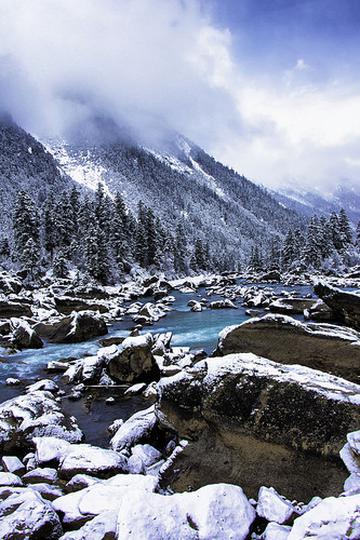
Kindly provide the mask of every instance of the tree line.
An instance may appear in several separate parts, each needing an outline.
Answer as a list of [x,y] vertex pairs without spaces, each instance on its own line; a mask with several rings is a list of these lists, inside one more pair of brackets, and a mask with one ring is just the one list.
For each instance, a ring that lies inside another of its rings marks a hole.
[[249,269],[256,271],[275,269],[286,271],[335,271],[360,262],[360,222],[354,232],[345,210],[341,209],[338,213],[334,212],[328,217],[322,216],[312,216],[305,230],[297,229],[289,229],[284,239],[275,236],[269,248],[263,253],[258,244],[253,247],[249,261]]
[[25,191],[20,191],[17,196],[14,207],[11,230],[8,238],[2,239],[0,245],[0,256],[2,260],[10,260],[28,273],[29,279],[35,279],[51,268],[56,277],[62,278],[68,276],[71,269],[76,269],[103,284],[113,283],[120,280],[136,265],[143,268],[183,275],[194,272],[211,270],[214,263],[209,246],[199,239],[192,241],[187,237],[182,221],[177,221],[173,230],[169,230],[150,208],[140,201],[135,216],[126,206],[120,192],[111,198],[100,183],[94,195],[82,194],[76,187],[56,195],[51,191],[39,208]]

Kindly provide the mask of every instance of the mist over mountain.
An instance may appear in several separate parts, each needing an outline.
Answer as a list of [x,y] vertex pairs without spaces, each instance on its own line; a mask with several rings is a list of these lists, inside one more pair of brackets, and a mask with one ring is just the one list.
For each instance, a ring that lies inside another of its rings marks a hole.
[[70,189],[74,184],[84,191],[95,191],[100,182],[110,196],[120,193],[130,211],[136,213],[140,200],[150,207],[169,229],[180,223],[193,241],[197,238],[210,245],[214,252],[222,253],[225,249],[243,263],[248,259],[251,249],[257,242],[267,246],[273,237],[283,237],[289,228],[301,224],[301,218],[293,210],[284,208],[270,193],[215,160],[200,148],[181,135],[169,130],[167,142],[163,140],[156,147],[145,146],[145,140],[138,144],[130,129],[119,129],[114,122],[98,118],[74,129],[67,140],[48,140],[41,143],[12,122],[3,120],[0,124],[2,160],[1,164],[3,224],[11,213],[16,193],[24,188],[39,205],[50,190],[57,192]]

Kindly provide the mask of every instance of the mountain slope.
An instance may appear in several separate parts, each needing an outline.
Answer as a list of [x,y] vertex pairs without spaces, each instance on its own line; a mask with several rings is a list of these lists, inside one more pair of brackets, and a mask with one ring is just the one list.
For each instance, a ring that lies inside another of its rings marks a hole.
[[274,197],[282,204],[288,208],[294,210],[299,213],[309,217],[315,214],[322,215],[327,215],[334,211],[337,212],[342,208],[344,208],[351,221],[356,225],[360,220],[360,189],[354,185],[348,187],[339,185],[332,193],[325,195],[317,190],[312,192],[296,190],[291,188],[286,188],[273,193]]
[[39,141],[18,126],[8,117],[0,117],[0,208],[1,214],[0,221],[2,229],[7,228],[10,220],[14,202],[19,191],[23,190],[29,193],[35,202],[41,203],[50,189],[59,192],[73,185],[73,181],[62,171],[52,156]]
[[208,241],[213,249],[222,251],[225,247],[236,254],[237,258],[247,257],[254,242],[265,245],[276,235],[283,235],[290,226],[301,224],[301,218],[293,211],[283,207],[265,190],[215,160],[198,147],[183,137],[175,135],[164,148],[152,148],[134,143],[126,143],[120,138],[104,144],[84,141],[80,143],[50,142],[48,148],[66,173],[74,180],[87,187],[95,189],[99,181],[104,183],[109,193],[114,194],[117,190],[122,194],[129,208],[135,211],[140,200],[151,206],[159,217],[171,228],[175,228],[176,223],[181,220],[190,238],[200,237],[203,241]]

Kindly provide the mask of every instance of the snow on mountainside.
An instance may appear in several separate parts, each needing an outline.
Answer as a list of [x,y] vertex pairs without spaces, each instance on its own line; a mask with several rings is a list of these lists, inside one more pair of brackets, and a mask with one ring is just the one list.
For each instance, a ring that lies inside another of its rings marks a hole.
[[50,188],[58,192],[73,185],[73,181],[62,171],[51,155],[40,142],[19,127],[8,117],[0,117],[0,223],[2,228],[7,228],[11,215],[16,194],[22,189],[30,193],[35,202],[40,203],[44,200]]
[[248,257],[251,248],[256,242],[266,247],[275,235],[284,235],[290,227],[298,226],[303,220],[292,210],[285,208],[266,190],[218,162],[201,149],[180,135],[171,134],[166,144],[159,147],[138,144],[128,137],[103,123],[96,126],[96,136],[73,137],[70,141],[48,141],[42,144],[11,121],[0,119],[0,222],[3,229],[8,227],[17,191],[25,189],[37,204],[41,204],[50,189],[56,194],[75,185],[81,186],[84,190],[95,190],[100,181],[110,195],[120,192],[129,208],[135,213],[140,200],[153,209],[155,213],[170,230],[174,230],[177,223],[181,221],[189,238],[193,240],[198,238],[211,244],[213,250],[226,255],[223,251],[233,252],[237,258],[244,259]]
[[307,191],[303,191],[291,188],[284,188],[272,193],[274,197],[281,203],[297,212],[310,217],[316,213],[319,214],[327,215],[334,211],[337,212],[343,207],[354,225],[360,220],[360,187],[353,185],[345,186],[339,185],[331,193],[325,193],[317,189],[311,192]]
[[176,134],[165,147],[160,149],[133,143],[127,143],[120,139],[104,143],[83,141],[76,144],[68,144],[64,142],[49,142],[47,146],[64,171],[75,181],[93,190],[99,181],[103,182],[110,193],[120,192],[131,210],[135,211],[140,200],[153,208],[155,212],[170,228],[174,228],[178,220],[183,220],[185,228],[191,238],[198,237],[211,243],[214,248],[228,246],[230,251],[235,249],[247,255],[252,244],[256,241],[266,244],[276,234],[284,234],[289,227],[299,223],[299,217],[294,212],[283,207],[265,190],[216,161],[198,147],[183,137]]

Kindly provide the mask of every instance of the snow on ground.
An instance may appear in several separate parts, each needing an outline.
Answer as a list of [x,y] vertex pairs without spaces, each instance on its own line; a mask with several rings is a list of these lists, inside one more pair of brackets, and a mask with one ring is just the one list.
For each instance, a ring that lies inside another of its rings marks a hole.
[[91,158],[89,151],[85,162],[80,163],[78,158],[70,155],[68,151],[67,146],[64,142],[60,142],[51,146],[49,145],[46,146],[47,150],[52,153],[61,166],[64,172],[68,175],[75,181],[84,186],[94,191],[97,189],[99,183],[103,184],[105,192],[111,197],[111,194],[105,180],[106,169],[100,165],[96,165]]

